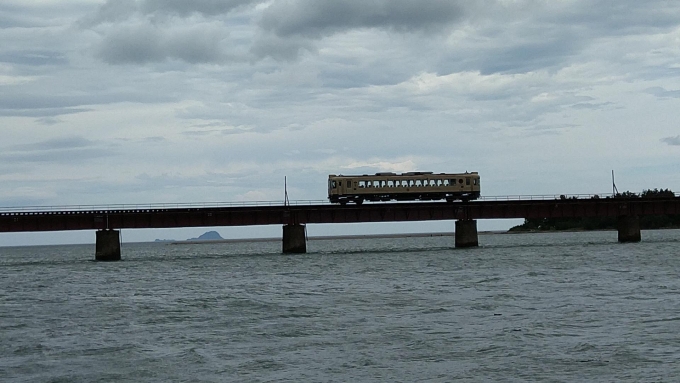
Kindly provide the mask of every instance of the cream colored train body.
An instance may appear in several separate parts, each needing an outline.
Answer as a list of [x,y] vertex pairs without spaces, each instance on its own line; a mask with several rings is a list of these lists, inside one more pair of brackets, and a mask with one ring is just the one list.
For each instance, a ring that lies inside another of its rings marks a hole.
[[418,200],[422,201],[439,200],[453,201],[458,200],[467,201],[479,198],[480,194],[480,178],[477,172],[452,174],[444,173],[434,174],[430,172],[410,172],[401,174],[391,173],[377,173],[373,175],[329,175],[328,184],[328,197],[330,202],[344,204],[351,202],[360,204],[366,201],[409,201]]

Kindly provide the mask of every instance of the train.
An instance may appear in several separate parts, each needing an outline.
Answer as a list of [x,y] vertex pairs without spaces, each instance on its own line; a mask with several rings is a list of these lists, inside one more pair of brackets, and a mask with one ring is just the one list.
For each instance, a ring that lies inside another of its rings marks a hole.
[[373,175],[328,175],[328,198],[331,203],[338,203],[344,205],[350,202],[360,205],[365,201],[423,201],[444,200],[451,202],[458,200],[466,202],[480,197],[480,178],[478,172],[452,173],[412,172],[398,174],[389,172],[390,173],[377,173]]

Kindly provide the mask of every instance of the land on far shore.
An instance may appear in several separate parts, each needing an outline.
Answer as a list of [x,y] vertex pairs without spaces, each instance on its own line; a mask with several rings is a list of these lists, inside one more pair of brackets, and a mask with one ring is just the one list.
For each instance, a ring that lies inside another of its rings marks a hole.
[[[386,234],[345,235],[329,236],[311,236],[306,239],[311,241],[316,240],[353,239],[367,239],[390,238],[428,237],[444,237],[455,236],[455,232],[433,232],[429,233],[408,233]],[[243,238],[225,239],[220,237],[219,239],[202,239],[203,235],[196,238],[185,240],[156,240],[155,242],[165,243],[173,245],[194,244],[217,243],[230,243],[253,242],[277,242],[281,241],[281,237],[257,238]],[[507,234],[507,231],[503,230],[501,231],[481,231],[477,233],[481,235],[490,234]]]

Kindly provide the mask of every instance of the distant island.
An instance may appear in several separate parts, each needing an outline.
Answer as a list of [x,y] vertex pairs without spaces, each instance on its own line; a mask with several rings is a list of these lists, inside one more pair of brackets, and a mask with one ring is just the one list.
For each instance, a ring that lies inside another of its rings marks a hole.
[[223,240],[223,239],[219,233],[215,231],[208,231],[196,238],[191,238],[186,241],[192,241],[211,240]]
[[[509,233],[528,232],[565,231],[584,231],[613,230],[617,228],[617,217],[581,217],[579,218],[538,218],[526,219],[522,225],[515,226],[509,229]],[[640,217],[640,228],[648,230],[651,229],[675,229],[680,228],[680,216],[676,215],[651,215]],[[652,189],[645,190],[639,195],[628,191],[626,192],[617,194],[612,198],[672,198],[676,195],[669,189]]]
[[[190,242],[203,241],[215,241],[224,240],[218,232],[214,231],[208,231],[196,238],[191,238],[186,240],[187,242],[192,241]],[[157,239],[153,242],[173,242],[171,243],[182,242],[172,239]]]

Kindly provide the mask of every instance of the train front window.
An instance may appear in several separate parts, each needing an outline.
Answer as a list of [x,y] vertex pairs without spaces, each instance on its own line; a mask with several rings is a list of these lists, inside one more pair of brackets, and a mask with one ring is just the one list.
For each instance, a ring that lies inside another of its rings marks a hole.
[[337,188],[337,183],[334,179],[331,183],[331,187],[333,188]]

